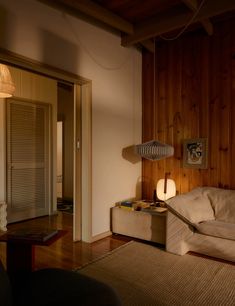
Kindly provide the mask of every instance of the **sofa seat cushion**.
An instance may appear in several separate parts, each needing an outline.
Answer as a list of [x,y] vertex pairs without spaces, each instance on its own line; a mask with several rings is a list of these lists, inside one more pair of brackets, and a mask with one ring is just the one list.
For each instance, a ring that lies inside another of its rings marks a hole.
[[203,187],[202,189],[202,193],[203,195],[208,197],[211,202],[211,206],[213,207],[215,215],[215,219],[218,220],[231,223],[235,223],[235,190],[227,190],[219,188],[211,187]]
[[166,201],[168,208],[176,214],[182,219],[187,222],[191,224],[198,223],[203,221],[214,220],[215,218],[213,209],[208,198],[202,195],[202,188],[196,188],[190,192],[180,195],[174,197]]
[[233,240],[235,240],[235,224],[231,223],[224,222],[222,221],[215,220],[213,221],[205,221],[194,225],[198,231],[200,233],[211,236],[228,239]]

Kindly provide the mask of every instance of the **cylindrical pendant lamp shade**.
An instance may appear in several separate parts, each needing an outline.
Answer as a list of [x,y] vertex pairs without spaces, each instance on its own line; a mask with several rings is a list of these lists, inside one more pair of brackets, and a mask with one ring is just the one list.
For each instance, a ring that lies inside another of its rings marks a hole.
[[168,157],[172,156],[174,153],[174,148],[171,146],[167,144],[162,143],[158,141],[153,140],[142,144],[140,144],[135,146],[135,152],[142,157],[153,161],[162,159]]
[[15,90],[15,87],[12,80],[10,72],[7,66],[2,64],[0,64],[0,98],[7,98],[12,96]]

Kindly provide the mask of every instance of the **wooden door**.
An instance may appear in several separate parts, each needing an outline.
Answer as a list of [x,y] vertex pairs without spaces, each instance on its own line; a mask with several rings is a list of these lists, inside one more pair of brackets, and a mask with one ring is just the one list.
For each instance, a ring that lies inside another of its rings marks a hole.
[[48,104],[34,103],[16,99],[10,99],[7,105],[7,185],[8,223],[14,222],[49,214],[49,131],[49,115],[50,107]]

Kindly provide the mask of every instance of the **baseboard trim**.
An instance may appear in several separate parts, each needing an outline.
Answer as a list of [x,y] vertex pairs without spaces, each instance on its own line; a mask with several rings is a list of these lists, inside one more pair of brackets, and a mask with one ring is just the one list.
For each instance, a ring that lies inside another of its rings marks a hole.
[[48,215],[58,215],[58,210],[54,210]]
[[91,242],[94,242],[107,237],[112,235],[112,232],[110,231],[108,231],[103,233],[93,236],[92,235]]

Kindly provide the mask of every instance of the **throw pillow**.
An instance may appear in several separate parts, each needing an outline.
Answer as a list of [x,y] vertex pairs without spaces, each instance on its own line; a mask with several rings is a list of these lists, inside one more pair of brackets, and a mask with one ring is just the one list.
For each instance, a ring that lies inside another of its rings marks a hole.
[[203,193],[206,193],[211,202],[211,204],[214,210],[215,214],[215,218],[218,220],[231,223],[235,223],[235,190],[228,190],[217,188],[208,187],[204,189]]
[[212,207],[208,198],[201,195],[201,188],[196,188],[198,189],[191,192],[177,196],[167,201],[167,204],[169,208],[176,212],[177,215],[182,216],[184,220],[185,219],[190,223],[192,224],[210,220],[215,220],[214,212]]

